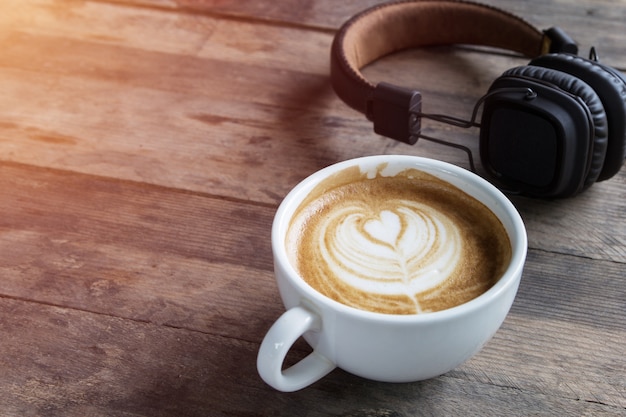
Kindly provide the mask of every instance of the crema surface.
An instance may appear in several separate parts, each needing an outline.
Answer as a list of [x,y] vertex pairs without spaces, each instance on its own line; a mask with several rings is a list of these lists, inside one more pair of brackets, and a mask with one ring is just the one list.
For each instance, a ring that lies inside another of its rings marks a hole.
[[355,168],[340,173],[320,184],[299,207],[292,219],[286,240],[286,246],[293,265],[307,283],[323,294],[341,303],[364,310],[392,314],[413,314],[442,310],[467,302],[489,289],[499,279],[510,260],[512,249],[503,225],[488,208],[456,187],[433,176],[417,170],[408,170],[392,177],[377,175],[370,179]]

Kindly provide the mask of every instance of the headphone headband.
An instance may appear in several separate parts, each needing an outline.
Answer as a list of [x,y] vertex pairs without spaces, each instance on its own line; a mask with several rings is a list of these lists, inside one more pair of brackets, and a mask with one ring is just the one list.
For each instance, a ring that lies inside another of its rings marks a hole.
[[[544,33],[517,16],[493,7],[462,0],[408,0],[388,3],[372,7],[354,16],[343,25],[335,36],[331,51],[331,83],[338,96],[351,107],[363,113],[374,122],[374,128],[377,133],[405,142],[415,143],[407,123],[410,113],[421,110],[421,96],[419,92],[383,83],[377,86],[368,81],[360,72],[361,68],[387,54],[414,47],[456,44],[469,44],[508,49],[533,58],[547,52],[564,51],[576,53],[576,44],[560,30],[552,29]],[[407,126],[398,131],[397,126]],[[387,119],[394,116],[394,121]]]
[[[510,191],[538,197],[564,197],[576,195],[594,182],[610,178],[620,170],[626,156],[626,78],[618,70],[598,63],[593,50],[588,60],[577,56],[577,44],[559,28],[552,28],[542,32],[519,17],[491,6],[475,3],[470,0],[401,0],[372,7],[354,16],[339,29],[332,43],[330,76],[333,89],[346,104],[365,115],[373,123],[374,131],[380,135],[411,144],[421,138],[457,148],[468,153],[470,168],[474,170],[472,152],[469,147],[421,134],[421,119],[430,119],[464,128],[480,127],[480,155],[483,168],[492,179]],[[367,80],[361,72],[363,67],[388,54],[411,48],[456,44],[474,45],[509,50],[533,59],[528,65],[506,71],[492,83],[487,93],[477,100],[470,121],[443,114],[426,114],[422,112],[422,97],[420,91],[383,82],[375,84]],[[479,108],[481,120],[477,123]]]

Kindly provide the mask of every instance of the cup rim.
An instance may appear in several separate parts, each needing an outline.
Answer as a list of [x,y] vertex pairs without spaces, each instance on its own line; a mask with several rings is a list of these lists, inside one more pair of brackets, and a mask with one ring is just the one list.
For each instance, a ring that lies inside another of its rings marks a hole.
[[[479,175],[453,164],[429,158],[409,155],[374,155],[350,159],[332,164],[313,173],[302,180],[287,194],[278,207],[273,220],[271,237],[273,254],[275,263],[279,263],[288,275],[288,279],[314,304],[319,303],[330,306],[335,311],[352,316],[389,323],[402,323],[431,322],[467,314],[493,302],[520,280],[527,252],[527,234],[522,218],[512,202],[497,188]],[[316,290],[303,279],[288,259],[285,246],[285,235],[287,228],[285,216],[290,217],[311,189],[330,174],[360,164],[389,163],[400,162],[408,168],[423,170],[438,177],[442,175],[449,178],[442,178],[447,181],[452,177],[457,178],[460,182],[480,190],[486,195],[482,197],[462,188],[458,183],[453,184],[488,206],[505,226],[512,248],[511,259],[507,268],[498,281],[484,293],[460,305],[439,311],[416,314],[392,314],[369,311],[346,305],[324,295]],[[501,211],[507,215],[509,219],[503,219],[501,215],[494,212],[493,204],[500,207]],[[493,199],[495,203],[487,204],[486,197]]]

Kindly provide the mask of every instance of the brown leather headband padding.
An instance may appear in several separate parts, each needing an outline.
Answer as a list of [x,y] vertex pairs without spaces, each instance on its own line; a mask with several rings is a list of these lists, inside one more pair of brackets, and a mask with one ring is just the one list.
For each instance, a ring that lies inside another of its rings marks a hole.
[[387,54],[410,48],[425,46],[460,44],[481,45],[511,50],[532,57],[540,55],[543,48],[543,33],[520,18],[501,10],[492,7],[464,1],[445,0],[441,1],[423,0],[394,2],[373,7],[355,16],[343,25],[335,37],[331,52],[331,80],[338,95],[350,106],[364,113],[366,112],[366,102],[371,96],[374,86],[360,72],[361,68]]

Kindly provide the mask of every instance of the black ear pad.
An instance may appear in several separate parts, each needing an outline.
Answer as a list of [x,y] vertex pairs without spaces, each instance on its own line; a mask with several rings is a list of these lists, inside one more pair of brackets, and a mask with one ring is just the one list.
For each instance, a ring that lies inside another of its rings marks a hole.
[[612,177],[620,170],[626,157],[626,78],[618,70],[591,60],[568,54],[547,54],[530,61],[530,65],[554,69],[570,74],[582,80],[594,89],[602,102],[608,123],[608,141],[606,155],[602,168],[597,180],[601,181]]
[[[551,69],[537,66],[523,66],[510,69],[505,72],[502,76],[524,77],[548,83],[564,91],[581,98],[588,108],[591,114],[593,122],[593,142],[590,147],[591,151],[591,159],[588,170],[585,175],[583,189],[585,189],[596,181],[602,170],[606,155],[608,138],[608,120],[602,103],[599,97],[594,90],[585,82],[573,76],[566,73]],[[580,140],[590,140],[585,137],[581,137]],[[581,169],[586,169],[586,167],[581,167]]]

